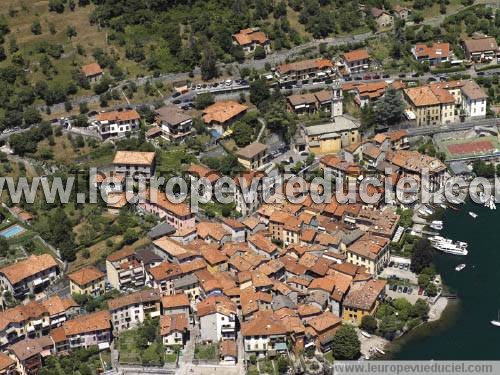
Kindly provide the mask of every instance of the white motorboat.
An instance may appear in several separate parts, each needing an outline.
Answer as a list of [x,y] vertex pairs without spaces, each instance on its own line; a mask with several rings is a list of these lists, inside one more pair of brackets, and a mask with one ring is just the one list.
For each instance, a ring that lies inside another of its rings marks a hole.
[[479,216],[475,213],[471,211],[470,210],[469,214],[473,219],[474,217],[474,219],[478,217]]
[[500,311],[498,311],[498,313],[497,320],[491,320],[490,322],[492,325],[500,327]]
[[444,222],[435,220],[436,221],[432,221],[429,225],[432,229],[438,230],[442,230],[443,228],[443,223]]
[[455,271],[459,272],[459,271],[463,270],[466,266],[466,264],[460,264],[455,267]]
[[360,333],[362,333],[360,334],[367,338],[371,338],[372,336],[368,333],[362,330],[361,331]]

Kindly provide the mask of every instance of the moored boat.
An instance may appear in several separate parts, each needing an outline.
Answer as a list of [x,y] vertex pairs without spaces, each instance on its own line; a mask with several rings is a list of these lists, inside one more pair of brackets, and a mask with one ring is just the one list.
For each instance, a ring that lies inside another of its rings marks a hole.
[[463,270],[466,266],[466,264],[460,264],[455,267],[455,271],[459,272],[459,271]]

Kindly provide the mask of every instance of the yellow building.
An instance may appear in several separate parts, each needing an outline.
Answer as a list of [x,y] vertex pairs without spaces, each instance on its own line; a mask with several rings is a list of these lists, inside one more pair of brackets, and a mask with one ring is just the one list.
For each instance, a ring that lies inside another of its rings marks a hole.
[[419,126],[427,126],[451,123],[455,121],[455,97],[447,90],[435,85],[427,85],[418,87],[408,88],[404,90],[404,97],[409,109],[415,117],[416,124]]
[[245,169],[250,170],[254,170],[260,167],[265,164],[267,156],[267,146],[263,144],[256,142],[257,143],[252,143],[245,147],[237,151],[236,154],[238,161]]
[[88,295],[97,296],[105,293],[105,274],[99,270],[95,267],[91,266],[92,267],[86,267],[68,275],[68,277],[70,280],[70,294],[84,294]]
[[374,314],[378,306],[378,300],[384,295],[387,282],[384,280],[368,280],[370,281],[357,282],[353,283],[343,302],[343,310],[342,317],[344,322],[360,326],[363,316]]
[[369,274],[375,275],[379,274],[388,262],[389,262],[390,254],[388,247],[389,239],[366,234],[348,247],[346,253],[348,262],[357,266],[364,266]]
[[344,115],[334,117],[334,121],[326,124],[304,127],[303,130],[309,151],[317,155],[332,153],[338,153],[343,148],[355,143],[359,143],[361,139],[359,132],[359,123],[355,122],[354,118]]

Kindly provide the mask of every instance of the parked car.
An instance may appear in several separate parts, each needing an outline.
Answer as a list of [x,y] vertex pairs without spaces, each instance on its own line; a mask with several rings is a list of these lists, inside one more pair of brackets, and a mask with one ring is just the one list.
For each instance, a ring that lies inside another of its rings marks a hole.
[[373,76],[373,79],[380,79],[380,75],[376,74]]
[[391,76],[389,74],[385,74],[384,73],[383,78],[388,78]]
[[372,78],[371,75],[367,74],[365,75],[364,75],[363,79],[366,80],[370,80]]
[[352,81],[352,78],[350,77],[345,77],[344,80],[347,81]]
[[174,98],[179,96],[182,94],[180,92],[176,92],[172,94],[173,99]]
[[229,79],[225,81],[225,83],[227,86],[231,86],[233,82],[231,82],[233,81]]
[[403,269],[404,268],[404,264],[401,263],[399,266],[399,269]]
[[432,77],[430,77],[426,80],[429,82],[437,81],[436,80],[436,78]]
[[399,75],[400,78],[405,78],[406,76],[406,74],[404,73],[402,73],[400,74]]
[[180,104],[181,102],[181,100],[179,99],[177,99],[173,101],[173,104]]
[[408,289],[409,288],[405,286],[403,289],[403,293],[407,293]]
[[412,294],[413,290],[410,286],[408,289],[408,294]]
[[389,261],[389,267],[393,267],[394,263],[392,260],[390,263]]
[[355,80],[359,80],[357,81],[362,80],[362,77],[361,76],[357,76],[356,75]]
[[398,290],[396,291],[401,293],[403,289],[403,288],[404,287],[400,286],[396,289]]

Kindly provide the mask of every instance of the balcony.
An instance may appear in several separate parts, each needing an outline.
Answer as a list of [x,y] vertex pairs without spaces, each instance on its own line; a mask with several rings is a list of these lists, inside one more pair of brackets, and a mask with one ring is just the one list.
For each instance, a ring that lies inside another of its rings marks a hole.
[[233,323],[233,325],[228,325],[226,324],[221,326],[221,331],[224,332],[233,332],[235,331],[235,327]]

